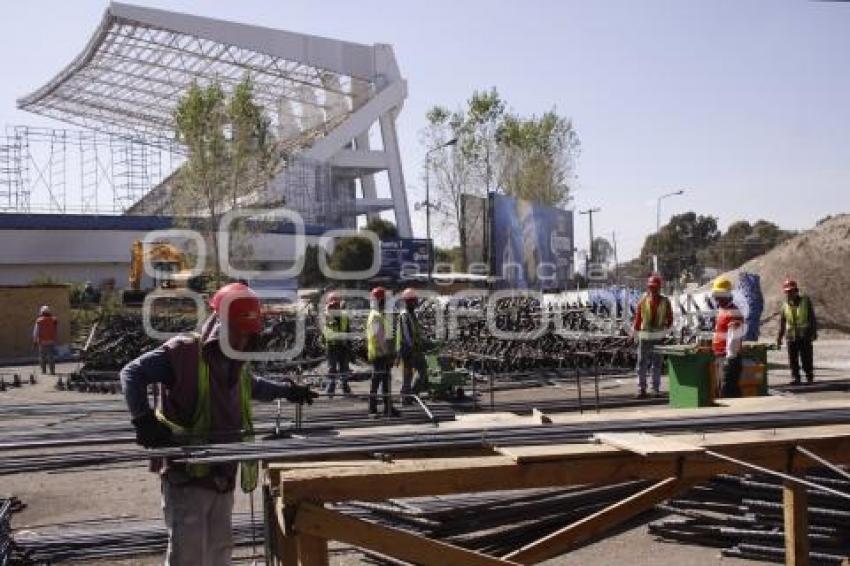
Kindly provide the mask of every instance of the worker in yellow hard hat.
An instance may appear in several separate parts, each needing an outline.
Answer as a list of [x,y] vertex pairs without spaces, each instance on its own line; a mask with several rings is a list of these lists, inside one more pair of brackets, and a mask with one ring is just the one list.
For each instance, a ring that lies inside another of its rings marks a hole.
[[744,318],[733,300],[733,286],[731,280],[725,276],[721,276],[713,281],[711,294],[718,307],[712,344],[713,351],[717,359],[721,361],[723,380],[721,393],[723,397],[740,397],[739,381],[742,370],[741,350],[744,332]]

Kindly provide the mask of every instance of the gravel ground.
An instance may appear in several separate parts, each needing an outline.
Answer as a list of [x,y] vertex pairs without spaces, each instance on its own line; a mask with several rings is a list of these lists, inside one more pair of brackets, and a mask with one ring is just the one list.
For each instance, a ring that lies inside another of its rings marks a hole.
[[[0,493],[16,495],[29,506],[14,518],[14,526],[19,529],[47,524],[97,520],[121,516],[129,518],[155,518],[161,516],[158,479],[141,465],[127,465],[120,468],[91,469],[59,473],[41,473],[23,474],[0,477]],[[729,564],[753,564],[757,562],[722,558],[716,549],[657,542],[647,531],[647,522],[658,517],[645,516],[617,533],[568,554],[549,561],[544,564],[563,566],[618,563],[642,565],[667,566]],[[52,402],[114,398],[110,396],[55,391],[55,378],[39,376],[39,383],[0,393],[0,406],[13,403]],[[828,380],[850,377],[850,338],[830,338],[816,343],[816,380]],[[549,388],[520,391],[498,392],[497,401],[563,398],[575,397],[575,389],[571,387]],[[784,384],[790,379],[784,352],[774,352],[770,355],[772,384]],[[362,563],[360,555],[343,547],[332,545],[331,564],[349,565]],[[627,376],[621,379],[606,381],[603,395],[628,393],[634,390],[633,378]],[[129,560],[108,562],[117,566],[147,566],[161,563],[161,556],[150,556]],[[834,398],[847,393],[828,392],[806,393],[802,388],[799,394],[814,398]],[[236,505],[238,511],[249,511],[248,497],[239,493]],[[3,373],[19,372],[27,376],[33,371],[31,366],[16,368],[3,368]],[[73,364],[62,364],[57,370],[66,372],[74,369]],[[26,422],[20,426],[39,426],[47,423]],[[356,390],[366,386],[356,383]]]

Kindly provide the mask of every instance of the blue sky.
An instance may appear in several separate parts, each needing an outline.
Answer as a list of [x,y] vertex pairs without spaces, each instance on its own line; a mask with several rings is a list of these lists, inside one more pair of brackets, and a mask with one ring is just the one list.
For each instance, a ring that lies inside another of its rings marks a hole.
[[[368,43],[392,43],[410,92],[399,122],[404,167],[413,201],[421,199],[422,149],[418,141],[425,111],[434,104],[460,106],[473,90],[496,86],[515,112],[536,114],[553,107],[572,118],[583,143],[578,165],[577,207],[602,206],[594,221],[597,233],[617,232],[621,259],[633,256],[655,224],[655,196],[684,187],[686,195],[665,201],[661,218],[690,209],[719,217],[722,227],[737,219],[768,218],[787,228],[806,228],[825,215],[850,210],[850,21],[850,3],[810,2],[801,0],[531,1],[368,1],[136,1],[141,4]],[[0,90],[0,124],[45,124],[44,119],[15,110],[15,99],[45,82],[80,51],[101,17],[105,1],[52,1],[4,2],[0,38],[4,64]],[[586,216],[577,218],[577,244],[586,245]],[[424,233],[424,217],[412,210],[417,230]]]

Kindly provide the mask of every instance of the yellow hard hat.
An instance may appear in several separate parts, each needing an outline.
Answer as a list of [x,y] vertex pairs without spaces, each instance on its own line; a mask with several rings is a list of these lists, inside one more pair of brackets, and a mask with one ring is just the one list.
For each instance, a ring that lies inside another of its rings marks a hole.
[[712,285],[712,295],[717,296],[730,296],[732,292],[733,285],[730,279],[722,276],[715,279]]

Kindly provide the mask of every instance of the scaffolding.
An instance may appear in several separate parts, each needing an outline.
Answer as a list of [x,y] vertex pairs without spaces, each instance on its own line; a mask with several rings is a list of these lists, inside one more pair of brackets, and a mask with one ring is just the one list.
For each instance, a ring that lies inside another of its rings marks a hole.
[[102,214],[122,214],[154,187],[161,183],[183,160],[178,147],[163,140],[154,142],[92,131],[20,126],[8,126],[0,139],[0,211],[27,213],[32,212]]

